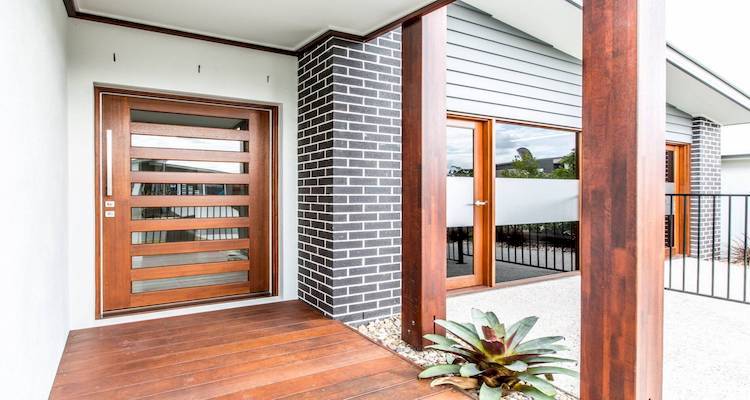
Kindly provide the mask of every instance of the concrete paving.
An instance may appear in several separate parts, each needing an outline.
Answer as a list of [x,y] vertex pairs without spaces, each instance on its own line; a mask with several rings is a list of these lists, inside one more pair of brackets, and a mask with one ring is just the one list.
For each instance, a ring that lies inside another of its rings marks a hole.
[[[750,399],[750,305],[741,304],[687,294],[665,291],[664,400],[702,399],[743,400]],[[566,336],[565,344],[572,349],[570,356],[580,360],[580,277],[575,276],[518,286],[454,296],[448,299],[448,318],[460,321],[469,321],[471,307],[495,311],[501,320],[509,324],[527,316],[535,315],[541,318],[529,338],[552,335]],[[577,380],[562,377],[557,383],[562,389],[575,394],[579,393]]]

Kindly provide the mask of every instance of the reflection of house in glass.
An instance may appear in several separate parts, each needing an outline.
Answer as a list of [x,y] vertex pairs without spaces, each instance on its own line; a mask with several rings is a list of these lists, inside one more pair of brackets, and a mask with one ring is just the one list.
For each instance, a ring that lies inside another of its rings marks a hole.
[[[518,154],[513,161],[500,163],[496,163],[495,168],[498,176],[513,177],[512,174],[505,174],[500,171],[509,171],[516,170],[519,163],[524,163],[530,167],[537,166],[536,171],[543,175],[551,174],[553,171],[561,169],[575,169],[575,150],[568,154],[554,157],[540,158],[536,158],[528,148],[521,147],[517,149]],[[570,160],[571,156],[574,159]]]

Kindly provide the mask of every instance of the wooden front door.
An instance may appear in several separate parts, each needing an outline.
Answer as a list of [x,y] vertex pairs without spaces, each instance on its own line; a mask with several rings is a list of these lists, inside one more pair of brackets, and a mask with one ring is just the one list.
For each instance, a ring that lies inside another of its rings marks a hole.
[[97,207],[99,240],[99,316],[140,308],[149,308],[271,293],[272,161],[273,130],[270,110],[127,94],[97,89],[98,116],[97,139]]
[[665,255],[689,254],[690,232],[690,224],[689,211],[692,198],[687,196],[690,192],[689,174],[690,170],[690,146],[682,144],[667,144],[665,154],[665,191],[666,195],[665,214]]
[[447,180],[446,184],[447,264],[447,290],[475,286],[486,285],[491,286],[494,279],[493,269],[494,265],[493,243],[494,223],[494,200],[493,195],[494,171],[492,158],[493,152],[490,126],[492,122],[456,117],[450,117],[447,123]]

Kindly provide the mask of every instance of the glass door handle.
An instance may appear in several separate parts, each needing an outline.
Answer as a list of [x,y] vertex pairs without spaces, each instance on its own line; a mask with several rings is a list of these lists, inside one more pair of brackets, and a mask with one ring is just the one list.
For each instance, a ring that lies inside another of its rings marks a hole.
[[483,206],[487,205],[487,201],[476,200],[474,203],[474,206]]

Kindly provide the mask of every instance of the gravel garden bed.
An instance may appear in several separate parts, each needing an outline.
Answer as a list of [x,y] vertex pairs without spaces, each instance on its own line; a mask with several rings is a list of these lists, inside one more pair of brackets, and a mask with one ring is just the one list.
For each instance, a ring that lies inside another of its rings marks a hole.
[[[446,358],[444,354],[434,350],[416,351],[412,348],[400,338],[401,328],[401,323],[400,316],[396,315],[391,317],[375,320],[357,327],[358,331],[364,335],[408,359],[417,365],[423,368],[437,364],[446,363]],[[558,390],[557,400],[578,400],[578,398]],[[522,394],[516,394],[504,397],[505,400],[530,400],[530,398]],[[474,397],[478,397],[476,393],[468,393]]]

